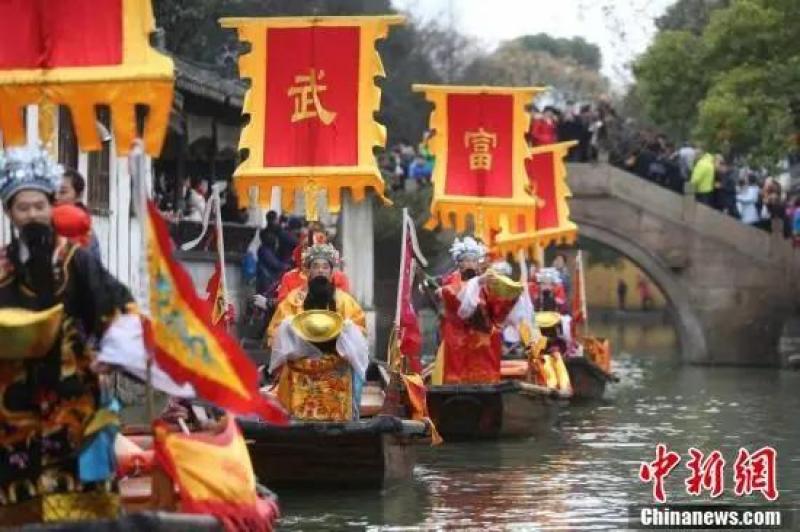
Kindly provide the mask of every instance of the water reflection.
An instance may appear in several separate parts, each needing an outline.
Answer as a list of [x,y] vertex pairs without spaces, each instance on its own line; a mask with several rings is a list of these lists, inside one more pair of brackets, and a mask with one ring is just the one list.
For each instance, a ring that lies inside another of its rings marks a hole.
[[[487,530],[619,530],[626,526],[628,505],[650,502],[650,488],[636,480],[640,461],[653,459],[655,444],[664,442],[683,456],[691,445],[705,451],[720,449],[728,461],[724,501],[741,502],[732,496],[732,465],[739,447],[753,451],[767,444],[778,449],[778,485],[782,507],[800,508],[800,423],[796,420],[800,407],[800,374],[770,370],[681,366],[673,330],[665,325],[636,326],[593,324],[594,331],[610,337],[616,348],[614,370],[622,380],[609,388],[605,402],[566,408],[560,417],[558,426],[551,434],[537,440],[495,443],[447,444],[441,447],[420,449],[415,481],[389,488],[381,492],[280,493],[284,516],[280,527],[285,530],[394,530],[474,529]],[[699,502],[684,495],[686,457],[665,483],[670,502]],[[755,495],[744,501],[758,505],[766,501]]]

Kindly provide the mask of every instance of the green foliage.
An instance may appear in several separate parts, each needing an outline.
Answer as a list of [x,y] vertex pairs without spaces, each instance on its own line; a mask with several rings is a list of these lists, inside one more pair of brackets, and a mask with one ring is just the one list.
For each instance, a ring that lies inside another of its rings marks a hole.
[[546,52],[555,58],[564,59],[570,59],[582,66],[597,71],[601,68],[601,51],[597,45],[589,43],[581,37],[565,38],[556,38],[544,33],[533,35],[527,35],[513,39],[509,44],[518,44],[524,49],[535,52]]
[[705,92],[707,81],[703,63],[702,42],[700,38],[686,31],[666,31],[658,34],[654,42],[648,50],[635,64],[634,70],[637,80],[637,91],[648,116],[674,138],[683,139],[688,137],[697,113],[697,105]]
[[[770,154],[785,151],[789,148],[789,138],[787,133],[791,128],[791,117],[788,111],[788,102],[782,95],[769,91],[771,75],[767,68],[747,65],[735,68],[719,76],[712,88],[700,106],[696,137],[704,139],[713,150],[728,154],[737,154],[750,152],[757,161],[763,164],[770,164]],[[761,124],[771,124],[772,128],[764,129]]]
[[[800,100],[795,96],[800,76],[800,42],[796,37],[800,24],[800,3],[793,0],[736,0],[708,2],[679,2],[682,10],[705,5],[702,16],[696,14],[703,22],[699,32],[686,25],[688,31],[661,31],[650,47],[636,63],[637,93],[641,98],[647,116],[668,133],[683,138],[690,132],[711,150],[746,156],[769,165],[786,154],[790,141],[800,125]],[[676,15],[670,24],[659,24],[663,28],[681,26]]]
[[699,35],[707,25],[711,17],[712,12],[717,9],[727,7],[731,0],[678,0],[666,10],[665,14],[656,19],[655,23],[657,28],[662,31],[673,31],[677,30],[686,31]]

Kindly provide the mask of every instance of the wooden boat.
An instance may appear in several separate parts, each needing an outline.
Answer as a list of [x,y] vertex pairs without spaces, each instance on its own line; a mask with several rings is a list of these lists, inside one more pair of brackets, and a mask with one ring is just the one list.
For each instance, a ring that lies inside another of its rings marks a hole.
[[560,400],[568,397],[559,392],[519,380],[507,380],[494,384],[428,385],[427,401],[432,420],[445,441],[515,437],[523,437],[545,433],[555,424]]
[[144,530],[164,532],[173,531],[177,532],[189,530],[201,532],[206,531],[220,532],[224,530],[222,524],[212,516],[207,515],[187,514],[168,512],[149,512],[128,513],[114,519],[102,519],[87,521],[65,522],[58,522],[26,525],[23,530],[41,532],[106,532],[128,530]]
[[565,362],[573,389],[573,399],[578,400],[595,400],[603,398],[607,382],[617,382],[618,380],[610,371],[611,348],[608,339],[593,337],[586,337],[580,340],[583,349],[583,356],[571,357],[565,357]]
[[293,422],[288,426],[280,427],[242,418],[239,423],[247,442],[254,470],[259,481],[273,487],[381,488],[386,483],[411,478],[415,461],[415,443],[429,439],[426,423],[385,415],[349,422]]
[[[116,519],[100,520],[80,523],[64,530],[161,530],[166,531],[177,530],[224,530],[223,525],[218,519],[210,515],[186,514],[179,512],[180,493],[177,487],[156,464],[153,451],[153,437],[146,426],[126,426],[123,431],[126,442],[117,448],[120,502],[125,514]],[[268,511],[264,516],[269,522],[270,529],[274,528],[279,516],[276,495],[262,485],[257,485],[258,497],[265,501],[271,501],[265,505]]]
[[565,362],[573,390],[573,399],[578,400],[597,400],[603,397],[607,383],[618,380],[611,374],[605,371],[598,365],[588,358],[584,356],[566,357]]

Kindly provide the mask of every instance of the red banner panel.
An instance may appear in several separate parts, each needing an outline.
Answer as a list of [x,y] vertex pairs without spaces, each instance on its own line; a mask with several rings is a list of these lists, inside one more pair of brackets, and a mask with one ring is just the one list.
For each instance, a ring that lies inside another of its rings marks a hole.
[[266,99],[263,167],[344,166],[356,166],[358,162],[358,122],[360,43],[360,27],[303,27],[299,28],[272,28],[267,31]]
[[0,5],[0,69],[26,69],[114,65],[121,64],[123,59],[123,29],[122,0],[5,0],[1,0]]
[[559,217],[556,190],[556,174],[555,170],[556,156],[553,152],[542,152],[544,153],[533,154],[530,159],[526,161],[526,168],[532,189],[539,199],[540,203],[536,210],[536,227],[538,231],[559,226]]
[[485,197],[509,198],[513,196],[512,154],[513,150],[513,118],[514,112],[512,95],[479,94],[449,94],[447,98],[448,137],[447,174],[444,194]]

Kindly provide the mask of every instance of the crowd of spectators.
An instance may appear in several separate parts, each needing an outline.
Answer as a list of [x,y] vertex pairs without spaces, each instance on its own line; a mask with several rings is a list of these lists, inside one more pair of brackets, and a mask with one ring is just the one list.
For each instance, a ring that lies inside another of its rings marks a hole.
[[578,144],[569,151],[568,160],[575,162],[596,162],[600,156],[607,156],[609,162],[646,180],[680,194],[684,193],[687,183],[691,184],[697,201],[756,227],[771,231],[774,219],[778,221],[786,237],[793,237],[796,245],[800,246],[800,189],[791,190],[788,171],[781,181],[762,168],[754,168],[741,161],[733,161],[721,155],[705,151],[701,145],[688,143],[678,146],[662,134],[638,131],[630,123],[621,120],[607,99],[601,99],[593,105],[576,105],[569,102],[565,108],[545,107],[540,112],[535,106],[531,108],[532,122],[526,138],[531,146],[547,145],[557,142],[574,141]]
[[616,113],[606,98],[601,98],[595,105],[569,103],[562,109],[549,105],[540,110],[534,105],[530,109],[532,119],[526,137],[528,142],[532,147],[562,142],[575,141],[577,144],[569,150],[567,160],[573,162],[596,162],[601,150],[607,150],[610,131],[619,122]]
[[392,191],[405,190],[407,182],[413,182],[419,187],[430,186],[433,171],[434,159],[429,146],[430,141],[435,134],[435,130],[426,130],[421,141],[416,147],[403,138],[396,144],[378,156],[378,165],[383,178]]

